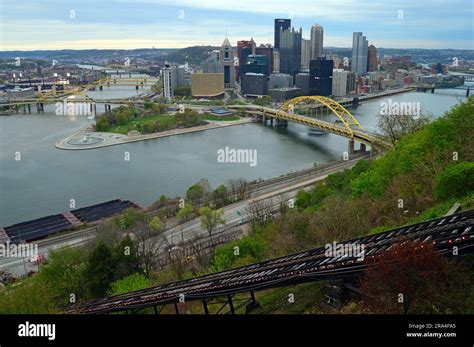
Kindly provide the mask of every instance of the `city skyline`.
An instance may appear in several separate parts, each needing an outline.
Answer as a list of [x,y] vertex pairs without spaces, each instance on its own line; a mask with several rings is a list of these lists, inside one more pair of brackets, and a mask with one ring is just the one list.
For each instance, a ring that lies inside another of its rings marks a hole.
[[[376,47],[391,48],[473,49],[472,24],[473,9],[463,1],[446,1],[426,2],[392,1],[381,6],[368,1],[339,0],[329,3],[300,0],[289,4],[271,0],[265,0],[255,3],[245,0],[240,1],[238,8],[235,4],[216,1],[199,2],[188,0],[141,0],[137,1],[123,0],[108,0],[97,3],[90,1],[70,1],[66,3],[54,0],[46,1],[24,1],[20,4],[7,0],[2,3],[2,50],[101,49],[178,48],[200,45],[220,46],[226,34],[234,47],[238,40],[254,38],[257,44],[273,43],[274,18],[290,18],[295,28],[303,28],[303,38],[309,39],[311,27],[315,22],[324,27],[324,46],[329,47],[352,47],[352,32],[363,32]],[[443,22],[447,24],[440,30],[440,26]]]

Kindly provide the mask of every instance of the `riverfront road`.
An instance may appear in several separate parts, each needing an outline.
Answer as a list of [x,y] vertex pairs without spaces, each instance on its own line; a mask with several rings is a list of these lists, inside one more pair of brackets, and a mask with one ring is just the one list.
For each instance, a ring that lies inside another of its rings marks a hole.
[[[263,201],[265,204],[270,203],[274,206],[281,202],[285,203],[296,196],[297,192],[301,189],[308,189],[315,183],[326,178],[330,174],[348,169],[355,165],[360,160],[367,157],[367,155],[359,155],[350,160],[321,165],[321,167],[310,169],[265,181],[260,183],[260,187],[253,193],[251,198],[229,205],[224,208],[224,218],[226,222],[225,228],[238,224],[248,207],[253,203],[257,201]],[[71,247],[78,246],[95,238],[97,229],[93,226],[92,228],[71,232],[46,239],[38,241],[38,252],[47,255],[51,251],[63,247]],[[188,222],[169,229],[164,232],[167,241],[161,244],[164,252],[171,245],[192,240],[196,237],[208,235],[207,231],[201,227],[200,219],[197,218]],[[8,258],[0,258],[0,269],[7,269],[13,274],[17,276],[23,276],[29,272],[37,270],[37,268],[29,263],[27,258]],[[237,216],[239,211],[242,216]]]

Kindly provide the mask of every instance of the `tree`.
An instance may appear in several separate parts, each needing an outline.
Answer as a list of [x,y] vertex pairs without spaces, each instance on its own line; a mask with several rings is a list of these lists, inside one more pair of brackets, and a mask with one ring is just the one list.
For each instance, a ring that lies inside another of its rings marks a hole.
[[163,234],[164,224],[158,217],[154,217],[150,220],[146,218],[141,220],[134,225],[131,230],[137,242],[137,252],[141,267],[148,278],[151,271],[159,255],[164,249],[168,242],[167,238]]
[[396,314],[444,314],[461,313],[465,305],[465,301],[469,288],[469,280],[460,261],[446,259],[435,251],[434,245],[428,244],[417,244],[410,240],[395,244],[391,249],[371,258],[366,259],[367,268],[360,283],[360,289],[364,307],[373,313]]
[[211,267],[213,271],[222,271],[233,267],[236,265],[244,265],[262,260],[264,255],[265,248],[263,240],[251,237],[245,237],[243,238],[217,248],[211,261]]
[[176,216],[178,220],[180,223],[184,223],[190,220],[194,217],[195,213],[193,205],[189,204],[190,203],[185,203],[183,208],[181,208],[178,212]]
[[216,207],[222,207],[226,205],[228,201],[228,199],[227,194],[228,196],[227,188],[225,185],[221,184],[219,187],[214,190],[213,195],[213,200]]
[[148,288],[152,285],[150,280],[140,273],[135,273],[129,276],[122,279],[116,281],[112,283],[108,292],[108,296],[113,296],[134,291]]
[[138,247],[136,242],[131,239],[128,234],[120,243],[115,250],[115,257],[114,261],[116,265],[114,273],[114,279],[116,280],[121,279],[130,275],[137,272],[142,272],[140,265],[140,260],[138,256]]
[[107,117],[103,116],[101,116],[97,119],[95,129],[96,127],[96,131],[106,131],[109,129],[110,125],[107,119]]
[[429,118],[426,114],[422,114],[418,117],[408,114],[400,114],[389,112],[383,114],[379,114],[378,119],[378,126],[381,131],[383,135],[387,136],[394,145],[398,141],[405,135],[416,132],[429,122]]
[[70,298],[71,293],[75,295],[76,300],[80,300],[85,293],[84,272],[86,259],[86,253],[83,249],[77,248],[65,248],[49,252],[48,264],[43,266],[38,276],[43,283],[47,283],[51,289],[51,293],[53,297],[53,301],[60,307],[64,307],[71,303]]
[[85,282],[87,287],[87,291],[90,297],[93,298],[106,296],[108,290],[110,285],[114,279],[114,272],[115,268],[114,266],[113,255],[109,247],[102,243],[100,243],[90,254],[85,272]]
[[209,234],[209,236],[212,236],[212,231],[219,225],[225,224],[225,219],[223,218],[224,212],[223,208],[218,210],[213,210],[209,207],[204,207],[199,210],[201,221],[201,227],[205,229],[206,229]]
[[201,179],[199,182],[193,185],[187,190],[186,195],[187,200],[188,200],[195,206],[200,206],[204,205],[209,195],[210,191],[211,190],[210,185],[207,179]]
[[438,199],[448,199],[454,197],[459,197],[470,193],[474,191],[474,165],[473,161],[468,163],[461,163],[449,166],[436,177],[435,186],[435,193]]

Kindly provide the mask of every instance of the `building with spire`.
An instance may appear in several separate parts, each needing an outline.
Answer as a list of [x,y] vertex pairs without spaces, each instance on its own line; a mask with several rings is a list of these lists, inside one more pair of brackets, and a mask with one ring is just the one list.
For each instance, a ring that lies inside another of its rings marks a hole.
[[222,70],[224,74],[224,84],[225,88],[235,88],[235,73],[234,54],[234,50],[230,42],[226,35],[226,37],[221,47],[220,57],[220,61],[223,68]]

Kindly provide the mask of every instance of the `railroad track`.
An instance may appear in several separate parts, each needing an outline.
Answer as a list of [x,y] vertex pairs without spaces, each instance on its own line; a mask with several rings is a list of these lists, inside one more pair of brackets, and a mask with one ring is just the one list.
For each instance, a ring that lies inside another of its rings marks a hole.
[[[111,297],[97,299],[70,307],[67,313],[105,313],[135,309],[179,302],[184,295],[185,301],[202,300],[228,295],[324,279],[358,276],[364,271],[365,263],[359,258],[347,256],[325,257],[325,246],[298,253],[212,274],[172,283]],[[439,253],[444,254],[451,253],[454,246],[458,247],[459,255],[474,252],[474,209],[449,216],[402,227],[377,234],[361,237],[343,242],[364,246],[364,258],[372,257],[388,250],[397,243],[409,239],[420,245],[430,243],[434,245]]]

